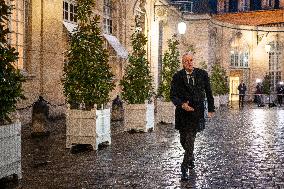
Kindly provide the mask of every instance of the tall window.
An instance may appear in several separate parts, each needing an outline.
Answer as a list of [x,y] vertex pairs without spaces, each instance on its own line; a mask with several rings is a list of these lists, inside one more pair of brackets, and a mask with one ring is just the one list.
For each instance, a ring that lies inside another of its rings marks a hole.
[[70,22],[72,23],[76,23],[77,21],[77,7],[74,1],[69,0],[65,0],[64,2],[63,0],[63,17],[64,21]]
[[104,33],[108,34],[112,34],[112,15],[111,4],[111,0],[104,0],[103,16],[105,17],[103,19]]
[[247,43],[243,39],[242,35],[244,35],[240,32],[236,32],[238,33],[234,34],[234,38],[231,44],[230,57],[230,64],[231,68],[248,68],[249,64],[249,47]]
[[229,0],[225,0],[224,3],[224,12],[228,12],[229,10]]
[[240,68],[248,68],[248,59],[249,55],[247,51],[243,52],[239,52],[236,50],[232,50],[231,53],[231,67]]
[[269,53],[269,70],[270,80],[271,90],[274,91],[275,91],[277,83],[280,81],[281,81],[281,64],[280,60],[281,54],[281,50],[280,45],[278,41],[274,41],[268,44],[271,46],[271,49]]
[[14,47],[19,54],[18,57],[19,57],[15,65],[18,69],[23,69],[24,49],[24,5],[24,1],[12,1],[10,0],[6,2],[10,5],[13,5],[13,7],[12,13],[9,17],[8,27],[11,32],[8,36],[8,42],[12,45],[10,46]]
[[249,9],[249,0],[243,0],[243,11],[248,11]]

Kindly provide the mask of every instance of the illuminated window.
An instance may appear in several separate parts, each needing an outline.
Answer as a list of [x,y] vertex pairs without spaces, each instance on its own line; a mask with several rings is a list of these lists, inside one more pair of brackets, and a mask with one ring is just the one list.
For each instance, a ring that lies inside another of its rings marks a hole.
[[23,69],[24,49],[24,1],[10,1],[10,0],[6,2],[8,3],[6,4],[14,6],[13,7],[12,13],[9,17],[8,27],[11,32],[8,36],[8,41],[11,46],[14,47],[19,54],[18,57],[19,57],[17,61],[15,62],[15,66],[19,69]]
[[235,47],[236,48],[232,48],[230,57],[231,57],[230,64],[231,67],[236,68],[248,68],[248,66],[249,54],[247,49],[240,50],[239,48]]
[[74,1],[69,0],[65,0],[64,2],[63,0],[63,17],[64,21],[70,22],[72,23],[76,23],[77,21],[77,7]]
[[104,33],[108,34],[112,34],[112,15],[111,4],[111,0],[104,0],[103,17],[104,17],[103,19]]
[[270,83],[272,91],[275,91],[277,83],[280,81],[281,81],[281,58],[280,60],[281,54],[281,50],[280,45],[278,41],[274,41],[268,44],[272,47],[271,48],[269,54],[269,67]]

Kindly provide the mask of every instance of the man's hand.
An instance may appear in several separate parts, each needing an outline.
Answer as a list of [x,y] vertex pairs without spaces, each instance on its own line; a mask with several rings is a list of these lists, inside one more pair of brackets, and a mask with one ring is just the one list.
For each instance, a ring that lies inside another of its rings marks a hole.
[[182,104],[182,108],[187,111],[194,111],[194,108],[190,106],[189,106],[188,102],[189,104],[188,100],[187,102]]
[[214,112],[208,112],[208,117],[211,118],[214,116]]

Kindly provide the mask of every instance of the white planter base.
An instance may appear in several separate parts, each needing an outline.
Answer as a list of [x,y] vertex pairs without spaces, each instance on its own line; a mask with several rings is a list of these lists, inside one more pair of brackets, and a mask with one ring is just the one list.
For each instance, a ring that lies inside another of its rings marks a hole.
[[0,126],[0,178],[6,177],[14,174],[18,176],[18,180],[22,178],[21,165],[21,122],[17,122],[9,125]]
[[220,105],[223,106],[228,106],[229,102],[229,95],[220,95]]
[[163,122],[164,123],[175,123],[175,107],[173,103],[171,102],[165,102],[158,100],[157,101],[157,117],[156,115],[157,119],[157,123]]
[[214,96],[214,105],[216,109],[219,109],[220,105],[220,96],[218,95],[219,96]]
[[75,144],[91,144],[94,150],[98,150],[98,145],[105,142],[108,142],[108,144],[111,144],[110,118],[110,109],[98,110],[93,109],[90,111],[79,110],[69,109],[68,107],[66,115],[66,148],[71,148]]
[[147,132],[151,130],[154,130],[155,121],[154,118],[154,106],[153,102],[152,104],[144,103],[146,104],[126,104],[125,106],[125,110],[124,127],[124,131],[134,130],[137,131]]

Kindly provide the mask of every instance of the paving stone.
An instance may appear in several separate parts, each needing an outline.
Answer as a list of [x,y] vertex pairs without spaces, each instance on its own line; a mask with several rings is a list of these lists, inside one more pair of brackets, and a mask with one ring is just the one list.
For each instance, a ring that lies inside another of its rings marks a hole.
[[[86,147],[73,154],[65,147],[66,135],[65,119],[50,121],[50,136],[42,142],[35,142],[30,136],[30,125],[24,125],[22,131],[22,163],[23,177],[18,184],[5,184],[5,188],[38,189],[61,188],[65,189],[76,188],[112,188],[125,189],[136,188],[151,189],[197,188],[208,189],[222,188],[226,189],[235,188],[284,188],[284,108],[254,108],[246,107],[241,110],[234,107],[230,109],[222,108],[217,111],[214,118],[208,122],[205,130],[197,135],[195,148],[196,168],[190,172],[190,180],[186,182],[180,180],[180,166],[183,156],[183,151],[179,141],[179,134],[172,124],[158,124],[152,133],[136,133],[132,134],[123,131],[123,121],[112,122],[112,145],[97,151],[90,150]],[[38,158],[43,158],[48,163],[34,167],[34,161]],[[45,150],[35,152],[40,147]]]

